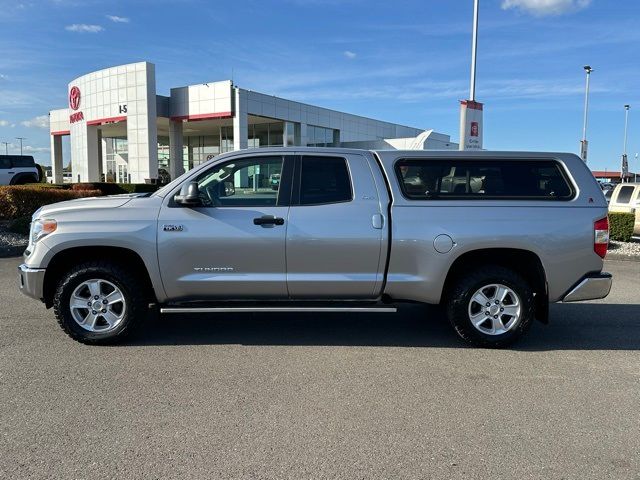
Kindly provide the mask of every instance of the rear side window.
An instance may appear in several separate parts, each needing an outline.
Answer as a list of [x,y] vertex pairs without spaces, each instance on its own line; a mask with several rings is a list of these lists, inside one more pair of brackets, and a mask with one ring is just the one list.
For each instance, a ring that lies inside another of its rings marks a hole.
[[35,163],[33,157],[29,156],[14,156],[13,159],[12,164],[13,162],[13,168],[25,168],[34,167]]
[[521,199],[544,200],[570,200],[574,193],[570,183],[557,162],[549,160],[456,160],[405,159],[397,162],[395,167],[402,191],[407,198],[415,200],[440,199]]
[[322,157],[304,156],[301,160],[300,187],[300,205],[312,205],[345,202],[352,201],[352,196],[351,183],[348,169],[345,158],[333,157]]
[[623,186],[618,193],[616,200],[616,203],[629,203],[633,194],[634,188],[634,186]]
[[0,169],[10,169],[11,167],[11,163],[10,158],[6,157],[0,157]]

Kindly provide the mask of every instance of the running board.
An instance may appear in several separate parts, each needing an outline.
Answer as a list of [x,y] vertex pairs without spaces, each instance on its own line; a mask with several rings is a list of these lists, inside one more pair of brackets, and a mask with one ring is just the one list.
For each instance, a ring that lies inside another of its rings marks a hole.
[[309,307],[297,306],[285,307],[281,306],[265,307],[237,306],[239,307],[227,306],[220,306],[218,307],[160,307],[160,313],[229,313],[252,312],[262,312],[266,313],[273,312],[280,312],[284,313],[289,312],[301,313],[306,312],[314,312],[327,313],[336,312],[391,313],[395,313],[398,309],[394,306],[377,307],[373,306],[369,307]]

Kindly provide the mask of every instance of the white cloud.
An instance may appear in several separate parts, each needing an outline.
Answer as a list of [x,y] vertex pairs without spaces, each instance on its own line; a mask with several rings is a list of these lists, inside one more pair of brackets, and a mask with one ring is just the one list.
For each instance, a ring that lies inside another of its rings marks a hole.
[[65,27],[65,30],[73,32],[86,33],[97,33],[103,31],[104,29],[101,25],[85,24],[73,24]]
[[127,17],[122,17],[114,15],[107,15],[106,17],[110,20],[115,23],[129,23],[130,21],[131,20]]
[[[22,149],[23,153],[42,153],[51,151],[49,147],[37,147],[29,145],[24,145],[23,143]],[[12,151],[19,152],[20,148],[20,144],[17,142],[12,142],[7,145],[10,152]],[[0,148],[0,152],[4,153],[4,146],[3,144]]]
[[10,125],[10,122],[6,120],[0,120],[0,127],[5,127]]
[[21,124],[26,127],[32,127],[44,129],[49,129],[49,115],[42,115],[36,117],[29,120],[22,121]]
[[583,9],[590,5],[591,0],[503,0],[501,5],[503,9],[517,9],[531,14],[537,16],[554,15],[558,15]]
[[0,74],[0,80],[7,80],[8,78],[9,77],[5,74]]
[[357,54],[351,51],[347,50],[343,52],[343,55],[348,59],[352,59],[356,58]]

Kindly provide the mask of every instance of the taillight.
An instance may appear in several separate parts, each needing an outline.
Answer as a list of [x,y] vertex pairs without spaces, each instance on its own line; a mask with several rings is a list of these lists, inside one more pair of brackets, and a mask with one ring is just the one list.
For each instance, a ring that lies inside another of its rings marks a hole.
[[606,255],[608,246],[609,238],[609,226],[608,217],[597,220],[594,224],[594,252],[604,259]]

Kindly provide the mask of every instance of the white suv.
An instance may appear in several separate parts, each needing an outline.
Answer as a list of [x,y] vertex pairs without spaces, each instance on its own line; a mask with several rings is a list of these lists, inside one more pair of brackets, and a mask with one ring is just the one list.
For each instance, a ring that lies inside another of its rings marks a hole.
[[39,171],[32,156],[16,155],[0,155],[0,185],[17,185],[29,183],[37,183],[39,180]]

